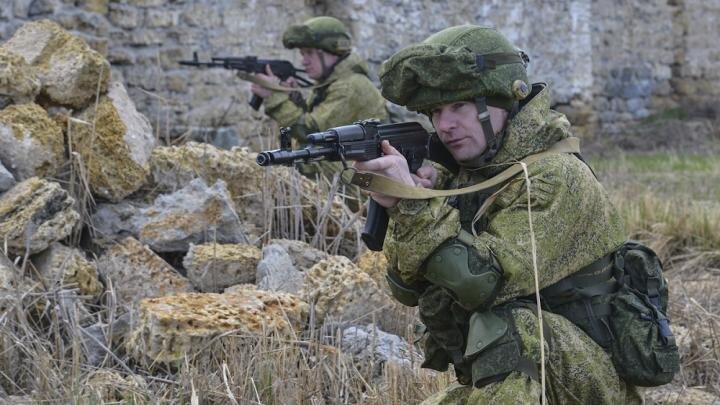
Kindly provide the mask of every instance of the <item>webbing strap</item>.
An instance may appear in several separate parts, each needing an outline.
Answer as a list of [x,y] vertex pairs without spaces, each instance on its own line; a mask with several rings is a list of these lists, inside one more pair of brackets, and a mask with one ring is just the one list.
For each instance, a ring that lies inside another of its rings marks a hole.
[[[613,268],[612,264],[614,252],[607,255],[565,278],[549,286],[542,289],[541,293],[543,297],[550,297],[559,296],[572,290],[578,288],[583,289],[588,293],[592,293],[597,291],[598,295],[613,291],[607,290],[603,287],[603,283],[613,278]],[[600,286],[596,290],[595,286]]]
[[505,182],[523,171],[522,164],[530,165],[548,156],[563,153],[579,153],[579,138],[573,137],[568,137],[556,143],[545,151],[529,156],[514,164],[497,175],[487,180],[477,184],[459,189],[441,190],[429,189],[407,185],[396,181],[388,177],[368,172],[360,172],[353,168],[346,168],[341,175],[342,182],[348,185],[355,185],[365,190],[382,194],[392,197],[404,199],[425,199],[437,197],[446,197],[472,193],[489,189]]

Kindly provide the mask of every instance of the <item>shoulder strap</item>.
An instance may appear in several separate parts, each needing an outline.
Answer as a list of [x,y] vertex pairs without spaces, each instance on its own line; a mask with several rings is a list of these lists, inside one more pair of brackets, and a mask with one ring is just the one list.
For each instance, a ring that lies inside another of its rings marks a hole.
[[341,175],[343,183],[356,185],[364,190],[381,193],[388,196],[405,199],[425,199],[437,197],[445,197],[471,193],[489,189],[505,182],[523,171],[523,164],[529,165],[551,155],[563,153],[579,153],[579,138],[570,137],[559,141],[543,152],[528,156],[520,161],[515,163],[497,175],[485,181],[471,186],[458,189],[440,190],[409,186],[384,176],[366,172],[360,172],[352,168],[346,168]]

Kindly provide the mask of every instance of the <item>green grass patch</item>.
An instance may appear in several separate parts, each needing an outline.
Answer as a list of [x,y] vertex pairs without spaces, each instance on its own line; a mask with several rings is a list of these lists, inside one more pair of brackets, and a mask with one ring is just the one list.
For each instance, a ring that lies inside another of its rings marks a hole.
[[648,125],[667,120],[687,120],[689,117],[688,113],[682,108],[670,108],[648,116],[641,120],[640,123],[642,125]]
[[595,170],[602,172],[630,172],[641,175],[651,173],[668,172],[699,173],[720,173],[720,156],[715,155],[693,154],[681,154],[669,152],[639,153],[629,153],[621,152],[617,155],[609,157],[590,157],[589,162]]

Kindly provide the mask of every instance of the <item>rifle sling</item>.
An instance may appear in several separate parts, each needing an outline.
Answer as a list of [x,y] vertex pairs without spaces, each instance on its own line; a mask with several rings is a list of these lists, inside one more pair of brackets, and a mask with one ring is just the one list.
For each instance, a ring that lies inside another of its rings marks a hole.
[[472,193],[492,188],[505,182],[523,171],[521,162],[529,165],[551,155],[563,153],[579,153],[579,137],[570,137],[557,142],[548,149],[542,152],[528,156],[491,178],[471,186],[457,189],[439,190],[410,186],[396,181],[385,176],[367,172],[360,172],[353,168],[346,168],[341,175],[343,183],[356,185],[365,190],[401,199],[425,199],[437,197],[446,197]]
[[297,87],[297,88],[282,86],[278,84],[272,83],[256,76],[242,71],[237,71],[237,77],[243,80],[248,81],[254,83],[271,90],[283,92],[288,92],[303,90],[311,90],[326,86],[327,86],[332,82],[324,82],[320,84],[306,87]]

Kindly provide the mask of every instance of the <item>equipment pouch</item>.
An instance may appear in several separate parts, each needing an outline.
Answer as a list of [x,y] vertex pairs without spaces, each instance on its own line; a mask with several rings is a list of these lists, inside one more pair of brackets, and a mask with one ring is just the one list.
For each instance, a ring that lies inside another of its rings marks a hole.
[[614,364],[619,376],[627,382],[639,386],[656,386],[669,383],[679,368],[679,359],[678,348],[672,334],[664,335],[662,331],[663,324],[667,325],[667,318],[663,312],[652,304],[648,296],[624,284],[611,302],[611,314],[609,322],[613,337],[609,350]]
[[662,265],[653,250],[636,242],[629,241],[610,255],[545,289],[541,292],[548,309],[565,317],[579,327],[610,354],[619,376],[626,382],[639,386],[656,386],[668,383],[679,369],[679,355],[677,345],[670,329],[667,314],[668,291],[666,282],[662,275]]
[[510,373],[514,371],[520,371],[528,375],[533,379],[538,380],[537,366],[534,361],[523,356],[520,342],[510,310],[507,307],[497,312],[491,310],[480,312],[475,312],[470,319],[468,339],[465,354],[466,362],[471,363],[472,381],[473,385],[478,388],[503,379]]
[[616,253],[615,266],[619,272],[618,279],[621,286],[611,302],[611,314],[609,322],[613,337],[609,350],[618,373],[625,381],[638,386],[656,386],[669,383],[679,368],[679,354],[675,339],[670,329],[667,314],[668,291],[666,282],[662,275],[662,266],[654,251],[636,242],[628,242]]

